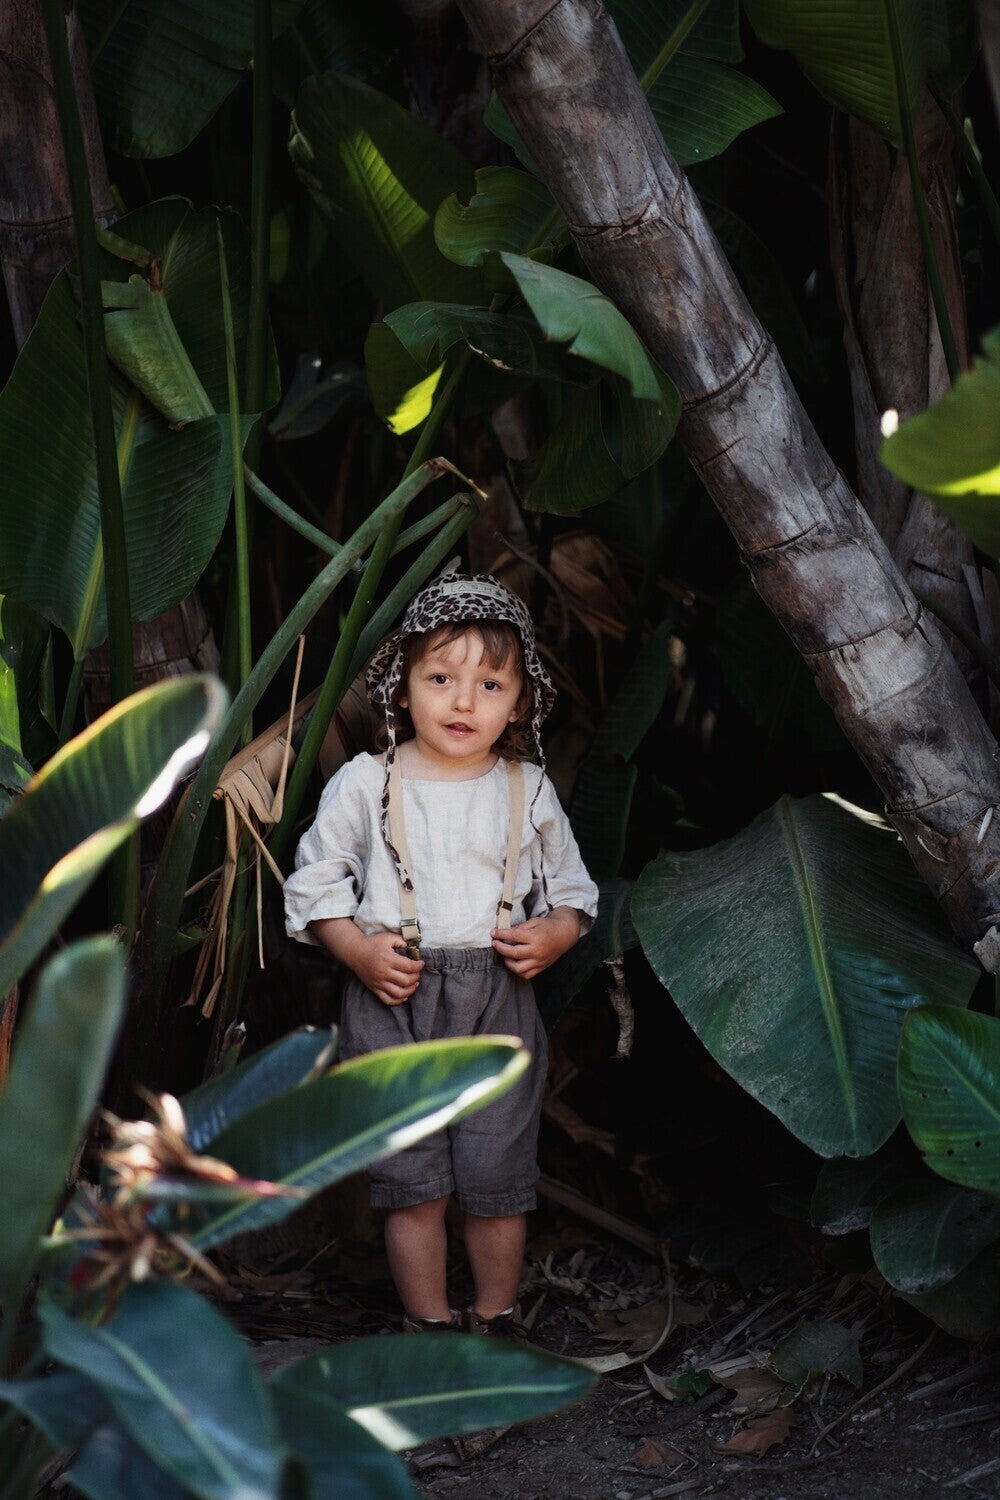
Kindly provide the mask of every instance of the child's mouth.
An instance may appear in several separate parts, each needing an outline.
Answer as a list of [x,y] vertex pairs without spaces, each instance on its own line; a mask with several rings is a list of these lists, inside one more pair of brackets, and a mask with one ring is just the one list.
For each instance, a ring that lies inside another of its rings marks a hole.
[[446,730],[451,733],[461,736],[472,733],[473,731],[471,726],[459,723],[445,725]]

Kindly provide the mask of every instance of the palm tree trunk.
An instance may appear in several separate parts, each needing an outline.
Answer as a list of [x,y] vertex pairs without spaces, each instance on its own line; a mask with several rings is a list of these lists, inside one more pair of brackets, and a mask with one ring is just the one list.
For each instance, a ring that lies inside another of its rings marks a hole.
[[[71,204],[46,41],[37,0],[5,0],[0,10],[0,251],[16,341],[21,348],[31,330],[52,279],[73,255],[75,247]],[[67,18],[68,35],[90,171],[92,197],[99,220],[106,225],[114,218],[110,186],[102,149],[85,48],[75,10]]]
[[[906,158],[861,121],[836,115],[832,131],[829,172],[831,256],[842,314],[854,409],[858,494],[911,587],[927,595],[972,631],[977,624],[965,569],[974,565],[973,545],[940,509],[896,478],[879,460],[881,413],[894,407],[902,421],[941,399],[950,385],[929,288]],[[954,214],[959,161],[957,144],[939,108],[928,97],[915,122],[916,144],[933,238],[961,363],[966,364],[964,295]],[[948,636],[967,677],[979,671],[969,654]]]
[[665,147],[614,27],[597,0],[459,0],[477,42],[492,61],[496,90],[565,215],[594,280],[621,308],[677,385],[685,406],[679,433],[687,452],[741,547],[759,592],[802,652],[849,739],[884,793],[890,815],[917,866],[966,943],[987,939],[978,951],[989,968],[1000,969],[1000,944],[992,930],[1000,915],[1000,818],[985,818],[1000,801],[998,748],[934,623],[919,606],[889,551],[817,436],[766,331],[748,305],[689,185]]

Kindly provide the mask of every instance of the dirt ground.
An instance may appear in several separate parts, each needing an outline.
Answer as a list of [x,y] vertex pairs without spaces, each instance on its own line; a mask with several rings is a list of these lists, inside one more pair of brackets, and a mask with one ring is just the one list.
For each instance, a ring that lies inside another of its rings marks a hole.
[[[694,1267],[678,1267],[559,1213],[548,1213],[546,1227],[531,1240],[522,1304],[533,1344],[556,1353],[630,1363],[602,1374],[590,1396],[576,1406],[496,1434],[433,1443],[406,1456],[414,1481],[425,1500],[658,1500],[662,1497],[725,1494],[752,1500],[840,1500],[844,1497],[1000,1496],[1000,1340],[977,1347],[947,1336],[893,1296],[875,1274],[820,1277],[800,1286],[763,1285],[748,1295]],[[283,1277],[279,1266],[246,1292],[242,1320],[280,1356],[298,1334],[301,1345],[398,1329],[398,1310],[382,1257],[371,1252]],[[829,1373],[789,1385],[769,1368],[776,1342],[803,1323],[833,1324],[858,1335],[861,1366],[852,1370],[856,1383]],[[455,1267],[455,1291],[465,1291],[460,1258]]]

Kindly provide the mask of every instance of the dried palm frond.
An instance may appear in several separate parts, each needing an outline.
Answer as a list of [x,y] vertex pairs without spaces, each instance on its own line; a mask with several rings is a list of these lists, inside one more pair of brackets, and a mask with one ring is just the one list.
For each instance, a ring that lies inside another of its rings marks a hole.
[[[261,859],[265,860],[280,885],[284,878],[266,846],[267,832],[281,820],[288,772],[295,759],[293,741],[320,694],[317,689],[296,703],[303,644],[301,640],[289,711],[228,761],[212,794],[225,805],[226,847],[222,866],[208,879],[218,879],[206,921],[208,935],[201,949],[187,1005],[199,1004],[206,1019],[212,1014],[224,978],[227,955],[230,910],[245,832],[247,839],[247,868],[255,874],[259,964],[264,968],[262,908],[263,902]],[[371,742],[373,720],[361,678],[348,689],[334,716],[320,752],[319,765],[324,779]]]

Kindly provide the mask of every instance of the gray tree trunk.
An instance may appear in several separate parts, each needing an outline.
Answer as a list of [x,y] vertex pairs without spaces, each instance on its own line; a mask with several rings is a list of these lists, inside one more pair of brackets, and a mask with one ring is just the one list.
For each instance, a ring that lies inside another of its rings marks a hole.
[[565,215],[594,280],[621,308],[675,382],[685,403],[679,436],[740,546],[761,595],[802,652],[847,735],[882,790],[892,819],[916,864],[965,943],[988,939],[978,950],[989,968],[1000,969],[1000,946],[991,930],[1000,919],[1000,817],[985,817],[1000,804],[998,749],[941,634],[918,604],[883,540],[824,450],[773,346],[741,292],[690,186],[665,147],[611,20],[593,0],[459,0],[475,38],[492,63],[497,91]]

